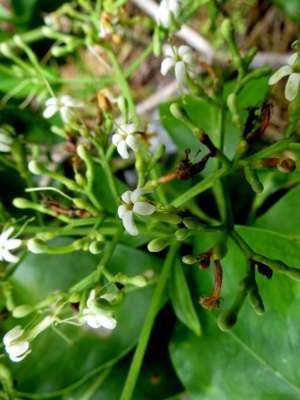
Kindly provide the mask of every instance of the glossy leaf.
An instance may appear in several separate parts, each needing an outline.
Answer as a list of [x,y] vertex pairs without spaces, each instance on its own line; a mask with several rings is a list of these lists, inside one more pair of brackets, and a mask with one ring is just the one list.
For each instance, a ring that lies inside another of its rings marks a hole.
[[300,237],[300,211],[299,202],[300,190],[300,186],[296,186],[286,194],[278,201],[264,214],[255,221],[254,225],[258,227],[272,231],[275,231],[282,234],[295,237]]
[[190,329],[199,337],[201,333],[201,329],[198,317],[195,311],[192,301],[189,288],[183,271],[183,267],[181,262],[177,258],[172,269],[171,274],[169,281],[169,286],[170,296],[173,308],[176,315],[180,321]]
[[[300,397],[300,372],[298,366],[297,338],[300,327],[299,305],[300,295],[299,284],[280,274],[274,274],[271,280],[259,275],[257,279],[259,290],[265,304],[266,312],[264,316],[257,316],[253,311],[247,299],[239,315],[238,323],[230,333],[221,332],[217,325],[218,312],[210,313],[199,308],[198,310],[202,328],[202,336],[198,338],[179,322],[170,344],[170,353],[173,364],[183,384],[193,400],[213,400],[219,398],[226,400],[248,398],[259,400],[268,399],[276,400],[285,399],[291,400]],[[280,259],[290,265],[299,267],[300,251],[300,244],[278,234],[252,228],[239,227],[238,232],[255,251],[274,259]],[[236,294],[238,282],[244,275],[245,262],[236,245],[229,240],[229,254],[222,260],[223,272],[223,281],[221,311],[230,307]],[[194,289],[198,294],[209,293],[212,288],[212,270],[201,271],[196,267],[191,270],[190,279],[194,284]],[[216,241],[217,235],[198,235],[195,252],[201,252],[206,250]]]

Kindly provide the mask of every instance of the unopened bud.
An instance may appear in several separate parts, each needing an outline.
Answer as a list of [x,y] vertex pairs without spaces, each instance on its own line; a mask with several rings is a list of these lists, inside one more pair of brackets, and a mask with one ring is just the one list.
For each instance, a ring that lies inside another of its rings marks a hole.
[[15,55],[11,49],[7,44],[3,42],[2,44],[1,42],[0,49],[1,53],[7,58],[9,58],[9,59],[14,57]]
[[154,191],[158,186],[159,184],[158,180],[154,179],[152,180],[147,181],[147,182],[144,187],[146,189]]
[[263,301],[257,289],[254,289],[250,291],[249,296],[250,305],[252,306],[254,310],[257,315],[263,315],[265,311]]
[[82,297],[82,293],[80,292],[75,292],[71,294],[68,300],[71,303],[79,303],[81,301]]
[[221,330],[227,332],[231,330],[237,322],[238,318],[238,315],[236,311],[229,309],[222,312],[221,313],[218,318],[218,325]]
[[223,241],[219,241],[214,245],[212,253],[212,259],[215,260],[220,260],[225,257],[226,253],[227,255],[227,250],[228,250],[226,245]]
[[33,310],[32,306],[28,305],[24,304],[26,305],[22,305],[15,308],[14,309],[12,312],[12,316],[15,318],[22,318],[26,316],[32,312]]
[[198,261],[197,256],[191,255],[186,255],[182,257],[182,262],[186,264],[193,264],[197,262]]
[[84,176],[80,173],[75,173],[75,181],[79,186],[84,187],[87,185],[87,182]]
[[12,203],[16,208],[23,209],[31,208],[31,207],[33,203],[27,199],[25,198],[17,198],[13,199]]
[[30,251],[36,254],[44,253],[48,250],[48,246],[45,242],[40,239],[37,238],[33,238],[28,241],[27,246]]
[[98,254],[102,252],[105,246],[105,242],[97,241],[93,241],[89,246],[89,251],[93,254]]
[[169,245],[176,239],[174,235],[173,235],[162,238],[157,238],[153,240],[149,243],[147,247],[150,252],[158,252],[162,250]]
[[28,167],[31,172],[36,175],[41,175],[47,170],[42,163],[34,160],[33,160],[29,162]]
[[231,21],[228,19],[224,19],[221,25],[221,32],[223,36],[226,40],[226,41],[230,42],[232,40],[233,32],[233,27]]
[[202,231],[205,229],[205,225],[200,222],[200,221],[193,217],[187,217],[182,220],[182,221],[186,228],[191,229],[195,229],[201,231]]
[[182,229],[178,229],[175,233],[176,238],[178,241],[182,241],[187,239],[190,235],[190,230],[186,228],[180,228]]
[[137,287],[145,287],[147,285],[148,281],[146,277],[141,275],[136,276],[131,278],[128,278],[128,283]]
[[151,217],[159,221],[160,221],[172,224],[179,224],[182,220],[182,219],[179,215],[168,213],[153,212],[155,213],[151,214]]
[[295,161],[290,158],[284,158],[280,160],[279,160],[277,164],[277,170],[283,173],[291,173],[296,169],[296,165]]
[[89,302],[89,307],[93,313],[104,315],[110,315],[112,311],[113,308],[110,302],[104,298],[100,298],[102,297],[98,298],[95,298]]
[[230,93],[227,99],[227,104],[230,111],[233,116],[237,114],[238,114],[238,108],[237,95],[234,93]]

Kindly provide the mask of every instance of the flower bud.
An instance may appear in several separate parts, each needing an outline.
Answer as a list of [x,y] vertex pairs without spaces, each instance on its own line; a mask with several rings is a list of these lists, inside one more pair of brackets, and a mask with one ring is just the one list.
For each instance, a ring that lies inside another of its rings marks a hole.
[[141,275],[136,276],[131,278],[128,278],[128,283],[137,287],[145,287],[147,285],[148,281],[146,277]]
[[187,239],[190,235],[190,230],[186,228],[180,228],[182,229],[178,229],[175,233],[176,238],[178,241],[182,241]]
[[170,111],[173,116],[179,120],[180,120],[191,129],[193,133],[196,137],[200,137],[202,130],[198,127],[195,124],[190,118],[187,113],[185,109],[177,103],[173,103],[170,107]]
[[221,330],[227,332],[231,330],[237,322],[238,316],[237,312],[233,310],[229,309],[220,313],[219,317],[218,318],[218,325]]
[[238,108],[237,95],[234,93],[230,93],[227,99],[227,104],[230,111],[233,116],[237,114],[238,114]]
[[93,254],[98,254],[102,252],[105,246],[105,242],[99,241],[93,241],[89,246],[89,251]]
[[237,145],[235,150],[237,155],[241,155],[245,153],[248,149],[249,148],[249,144],[245,140],[241,140]]
[[120,273],[116,276],[116,281],[124,285],[126,285],[128,282],[129,277],[127,275]]
[[277,170],[283,173],[291,173],[296,169],[296,165],[295,161],[290,158],[284,158],[280,160],[279,160],[277,164]]
[[28,241],[27,246],[30,251],[36,254],[38,254],[47,252],[48,248],[48,246],[45,242],[40,239],[36,238],[33,238]]
[[159,221],[165,222],[171,224],[179,224],[182,220],[183,219],[179,216],[175,214],[166,213],[154,212],[155,213],[151,214],[151,218],[153,218]]
[[198,261],[197,256],[191,255],[186,255],[182,257],[182,262],[186,264],[193,264],[197,262]]
[[117,102],[118,107],[121,112],[123,115],[127,115],[128,111],[128,104],[126,98],[123,96],[119,96]]
[[75,181],[79,186],[84,187],[86,186],[87,182],[85,178],[82,174],[77,172],[76,174],[75,172]]
[[157,238],[153,240],[149,243],[147,247],[150,252],[158,252],[162,250],[169,245],[176,239],[174,235],[173,235],[162,238]]
[[71,294],[68,300],[71,303],[79,303],[81,301],[82,297],[82,293],[80,292],[75,292]]
[[44,174],[47,170],[42,163],[34,160],[33,160],[29,162],[28,167],[31,172],[36,175],[40,175]]
[[193,217],[187,217],[182,220],[182,221],[186,228],[196,230],[202,231],[205,229],[205,225],[200,222],[200,221]]
[[223,242],[225,241],[219,241],[214,245],[212,253],[212,259],[215,260],[220,260],[225,257],[225,256],[227,253],[227,247],[226,243]]
[[85,160],[84,161],[88,160],[89,161],[91,156],[90,155],[90,154],[88,150],[84,145],[81,144],[77,146],[77,153],[81,159]]
[[159,184],[158,180],[154,179],[148,181],[147,182],[144,187],[146,189],[154,191],[158,186]]
[[23,209],[31,208],[31,207],[33,203],[27,199],[25,198],[17,198],[13,199],[12,203],[16,208]]
[[259,315],[263,315],[265,311],[263,301],[256,287],[255,289],[251,290],[249,294],[249,298],[250,304],[253,308],[256,314]]
[[12,312],[12,316],[15,318],[22,318],[26,316],[32,312],[33,310],[32,306],[24,304],[24,305],[19,306],[15,308],[14,309]]
[[94,299],[90,301],[89,306],[90,310],[95,313],[97,314],[106,315],[110,315],[112,312],[113,308],[110,302],[104,298],[100,298],[102,297],[98,298],[94,298]]
[[1,42],[0,49],[1,53],[7,58],[9,58],[9,59],[14,57],[15,55],[9,46],[4,42],[2,44]]
[[153,53],[155,57],[160,57],[162,54],[162,45],[160,37],[160,31],[158,26],[156,26],[154,32],[152,39],[153,41]]

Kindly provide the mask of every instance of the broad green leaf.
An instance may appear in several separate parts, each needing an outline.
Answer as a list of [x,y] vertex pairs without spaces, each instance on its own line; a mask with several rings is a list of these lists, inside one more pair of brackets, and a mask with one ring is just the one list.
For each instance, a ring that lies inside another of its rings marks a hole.
[[[67,387],[90,373],[92,374],[114,363],[132,349],[138,338],[153,294],[154,284],[144,288],[131,288],[126,297],[124,307],[116,313],[117,328],[109,333],[109,337],[103,337],[103,331],[90,329],[85,326],[77,327],[64,325],[58,327],[76,346],[65,342],[55,332],[50,329],[42,333],[31,343],[32,353],[20,363],[12,363],[5,357],[5,363],[12,371],[12,376],[18,383],[16,390],[31,393],[49,393]],[[17,293],[22,293],[21,299],[25,302],[31,304],[44,298],[51,292],[55,290],[64,290],[76,283],[95,269],[101,256],[94,256],[87,252],[78,251],[73,253],[62,255],[39,255],[29,254],[16,271],[11,281]],[[120,272],[133,276],[141,274],[148,269],[152,269],[155,273],[159,272],[161,263],[158,258],[150,254],[119,245],[107,267],[112,274]],[[2,334],[18,324],[24,326],[29,319],[6,320],[3,326]],[[66,244],[70,241],[60,237],[58,246]],[[21,303],[15,295],[16,304]]]
[[283,234],[288,236],[299,237],[300,235],[300,208],[299,206],[300,186],[297,186],[291,190],[277,202],[264,214],[255,221],[254,225],[258,227]]
[[199,320],[195,311],[192,301],[189,288],[183,271],[182,263],[177,258],[172,269],[171,274],[169,281],[169,286],[170,296],[173,308],[176,315],[180,321],[190,329],[199,337],[201,333],[201,329],[200,325]]
[[[193,400],[240,399],[248,398],[259,400],[270,399],[275,400],[300,398],[300,374],[297,347],[300,324],[299,306],[300,302],[300,285],[281,274],[274,274],[270,281],[263,276],[257,276],[259,290],[264,302],[266,311],[264,316],[257,316],[253,311],[247,299],[239,315],[238,323],[230,333],[221,332],[217,325],[218,312],[212,313],[198,308],[202,329],[202,337],[197,337],[180,323],[178,323],[170,344],[171,359],[181,381]],[[300,244],[278,234],[254,228],[238,227],[238,231],[245,241],[257,252],[274,259],[280,259],[291,266],[299,266],[300,252]],[[221,311],[227,309],[233,302],[237,289],[238,283],[244,274],[245,262],[236,245],[230,239],[228,255],[222,260],[223,272],[223,281]],[[193,267],[189,277],[198,295],[211,293],[212,288],[212,270],[199,271],[198,267]],[[217,239],[217,235],[198,235],[195,254],[209,249]]]

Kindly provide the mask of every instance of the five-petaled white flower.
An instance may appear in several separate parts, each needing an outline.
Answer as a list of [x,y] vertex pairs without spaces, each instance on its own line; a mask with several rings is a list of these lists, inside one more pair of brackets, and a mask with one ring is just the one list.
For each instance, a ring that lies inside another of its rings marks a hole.
[[131,124],[126,124],[122,125],[118,128],[116,133],[112,136],[112,141],[115,146],[117,146],[117,150],[122,158],[127,159],[129,156],[127,149],[127,145],[130,148],[135,151],[139,151],[141,145],[140,140],[136,137],[136,133],[144,131],[144,126],[140,124],[133,123]]
[[119,217],[123,220],[123,224],[125,228],[130,235],[135,236],[138,234],[138,231],[133,218],[133,214],[146,215],[150,215],[154,213],[156,209],[155,206],[144,201],[138,201],[139,197],[143,195],[148,193],[152,193],[153,191],[141,188],[132,191],[126,191],[121,197],[123,204],[118,207],[118,213]]
[[164,28],[168,28],[171,26],[172,20],[171,14],[173,13],[173,15],[175,19],[179,16],[180,10],[180,8],[178,0],[162,0],[155,14],[155,18],[158,26],[163,26]]
[[175,47],[171,47],[167,49],[166,54],[167,58],[164,59],[161,65],[161,73],[165,76],[169,70],[173,67],[175,67],[175,76],[179,84],[181,85],[185,84],[187,77],[187,70],[193,70],[195,62],[194,56],[191,48],[185,45],[181,45],[178,49]]
[[60,99],[55,97],[49,98],[46,102],[46,107],[43,113],[44,118],[49,118],[53,116],[57,111],[60,111],[62,118],[66,123],[70,123],[72,116],[72,108],[79,108],[84,106],[85,105],[81,102],[74,100],[71,96],[67,95],[63,95]]
[[7,125],[4,125],[0,127],[0,152],[10,152],[11,148],[11,144],[13,143],[13,140],[11,136],[10,137],[10,133],[13,133],[13,128]]
[[10,253],[9,250],[15,249],[21,245],[22,241],[21,239],[7,239],[14,230],[14,229],[15,228],[11,227],[1,233],[0,238],[0,261],[4,260],[8,262],[14,263],[19,261],[18,257]]
[[[21,328],[20,324],[5,334],[4,339],[3,337],[3,342],[5,346],[5,349],[9,356],[12,361],[17,362],[18,362],[24,359],[31,351],[30,349],[29,351],[29,342],[25,340],[18,341],[17,339],[21,337],[25,331]],[[14,340],[16,343],[12,343]]]
[[[92,290],[89,297],[87,301],[87,306],[88,308],[83,309],[83,314],[85,314],[82,318],[90,327],[95,328],[103,327],[111,330],[115,328],[117,323],[117,321],[112,317],[108,315],[104,315],[96,313],[90,309],[90,305],[91,301],[95,298],[95,290]],[[114,300],[115,300],[116,296],[113,294],[108,293],[99,297],[102,298],[110,302]]]
[[271,76],[268,82],[269,85],[272,85],[278,82],[281,78],[285,76],[290,75],[287,82],[285,89],[285,95],[286,99],[290,101],[294,100],[298,93],[299,88],[300,84],[300,73],[298,72],[294,72],[294,65],[296,61],[298,53],[295,53],[289,57],[288,62],[289,65],[281,67],[276,73]]

